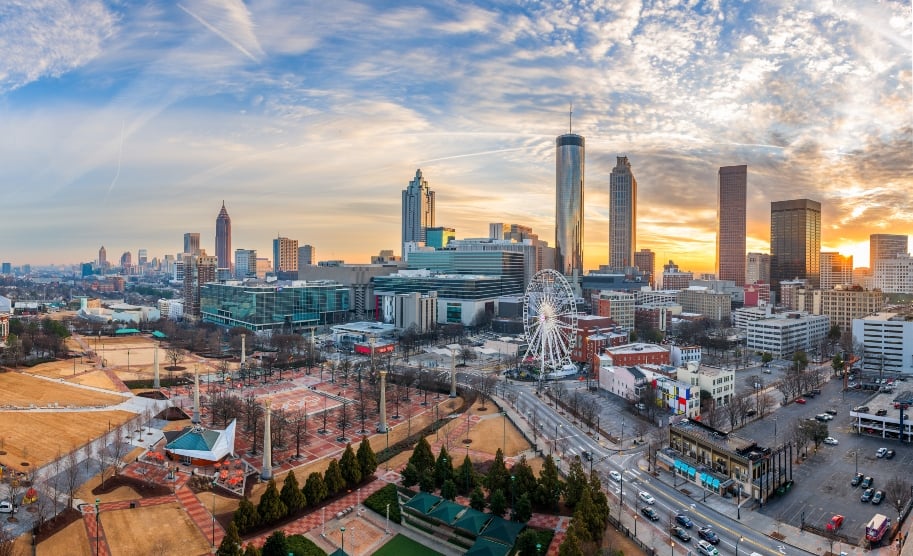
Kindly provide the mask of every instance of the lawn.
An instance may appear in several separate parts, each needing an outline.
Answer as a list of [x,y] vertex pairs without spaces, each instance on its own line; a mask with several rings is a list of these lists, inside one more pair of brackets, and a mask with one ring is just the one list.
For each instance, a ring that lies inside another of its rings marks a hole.
[[441,554],[424,546],[400,534],[399,533],[375,552],[375,556],[424,556],[439,555]]

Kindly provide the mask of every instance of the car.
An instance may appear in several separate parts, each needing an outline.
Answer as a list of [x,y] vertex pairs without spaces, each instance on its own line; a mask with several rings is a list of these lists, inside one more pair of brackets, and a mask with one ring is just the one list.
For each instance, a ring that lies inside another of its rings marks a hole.
[[794,401],[798,404],[806,404],[807,402],[805,398],[799,397],[801,398],[798,398]]
[[896,454],[895,450],[891,449],[888,449],[885,455],[885,459],[892,459]]
[[642,411],[646,409],[646,408],[645,404],[641,403],[636,403],[638,404],[635,404],[636,409],[640,410]]
[[691,540],[691,536],[683,527],[675,525],[671,530],[673,535],[674,535],[684,542],[688,542]]
[[641,513],[646,517],[652,521],[658,521],[660,518],[658,512],[653,508],[649,506],[644,506],[646,507],[641,508]]
[[834,416],[838,413],[836,409],[829,409],[824,412],[832,416]]
[[803,394],[803,396],[807,398],[814,398],[816,394],[814,394],[814,393],[810,391]]
[[823,442],[827,445],[838,445],[838,440],[832,437],[826,437]]
[[871,499],[874,494],[874,489],[870,488],[867,488],[863,493],[860,499],[861,502],[870,502]]
[[0,504],[0,513],[14,513],[15,509],[14,505],[8,501],[2,501]]
[[592,461],[592,456],[590,452],[585,450],[583,451],[582,452],[582,456],[585,461]]
[[881,503],[884,498],[884,493],[880,490],[876,490],[871,499],[871,503],[876,505]]
[[847,386],[847,388],[852,389],[857,389],[859,386],[859,384],[855,382],[849,382]]
[[644,491],[640,491],[638,495],[641,500],[647,504],[651,505],[655,503],[655,498],[653,497],[648,493]]
[[842,525],[844,521],[844,516],[837,514],[831,518],[826,527],[828,531],[837,531]]
[[829,415],[825,414],[819,414],[815,416],[815,420],[819,421],[820,422],[825,422],[829,421],[831,417]]
[[676,514],[675,520],[678,524],[684,527],[689,529],[693,527],[693,522],[687,515],[681,514]]
[[761,371],[765,374],[771,374],[771,369],[769,368],[765,368]]
[[880,409],[875,412],[876,416],[886,416],[887,414],[887,410],[885,409]]
[[719,551],[711,544],[706,541],[702,540],[698,542],[698,548],[699,552],[705,556],[719,556]]
[[716,534],[709,526],[705,526],[698,529],[698,533],[701,538],[710,543],[714,545],[719,544],[720,538]]
[[814,389],[810,392],[815,395],[819,395],[821,394],[821,390],[819,389]]
[[857,472],[851,481],[851,486],[855,487],[859,485],[865,476],[861,473]]
[[882,458],[886,455],[887,451],[887,449],[883,447],[880,447],[876,452],[876,457],[881,458]]
[[610,471],[609,475],[612,480],[616,482],[620,482],[622,481],[622,477],[620,473],[617,471],[614,470]]
[[872,487],[873,485],[874,480],[872,476],[865,476],[861,484],[862,489],[866,489]]

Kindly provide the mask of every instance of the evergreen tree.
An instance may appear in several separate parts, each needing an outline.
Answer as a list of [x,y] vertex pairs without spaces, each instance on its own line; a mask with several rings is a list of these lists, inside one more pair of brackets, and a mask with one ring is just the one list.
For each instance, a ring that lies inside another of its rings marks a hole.
[[538,480],[535,499],[536,504],[541,508],[553,511],[557,511],[561,493],[564,491],[564,485],[559,476],[557,467],[551,455],[548,455],[543,464]]
[[303,490],[307,503],[314,507],[328,497],[327,487],[323,477],[319,472],[313,472],[309,474]]
[[485,500],[485,496],[483,492],[480,487],[476,486],[472,492],[470,496],[470,507],[478,511],[484,511],[486,504]]
[[286,475],[280,494],[280,498],[286,507],[288,515],[296,515],[307,507],[307,500],[305,495],[299,486],[297,479],[293,470]]
[[588,482],[579,457],[575,457],[572,463],[571,463],[565,490],[565,501],[567,505],[573,508],[579,501],[583,493],[588,487]]
[[457,492],[455,482],[451,479],[447,479],[443,484],[441,488],[441,497],[447,500],[454,500]]
[[532,469],[528,463],[525,456],[521,456],[517,463],[512,467],[511,472],[512,480],[514,484],[514,493],[518,500],[522,495],[527,494],[531,497],[534,497],[537,485],[537,481]]
[[422,472],[419,482],[419,486],[421,491],[426,492],[431,492],[434,490],[435,486],[433,468],[432,469],[428,469]]
[[456,471],[456,476],[455,483],[460,493],[467,496],[472,490],[476,483],[475,473],[471,461],[467,454],[464,458],[463,462]]
[[517,556],[540,556],[541,553],[545,551],[547,547],[542,547],[541,552],[537,550],[537,545],[540,541],[537,531],[527,528],[518,537],[515,546]]
[[527,522],[532,516],[532,506],[529,494],[525,493],[519,497],[515,504],[512,520],[523,523]]
[[601,540],[605,525],[599,518],[598,513],[592,501],[590,494],[589,488],[585,488],[582,493],[574,512],[573,521],[580,527],[579,536],[580,540],[584,542],[594,542],[598,543]]
[[244,552],[244,556],[261,556],[260,549],[252,543],[247,544]]
[[232,521],[235,523],[240,534],[245,534],[257,528],[260,524],[260,518],[257,509],[248,498],[243,498],[240,502],[238,507],[234,513]]
[[437,487],[441,487],[448,480],[453,479],[454,473],[452,459],[445,446],[442,445],[440,452],[435,464],[435,483]]
[[433,470],[435,465],[435,459],[430,446],[426,439],[423,437],[418,443],[409,459],[409,463],[413,464],[419,473],[419,478],[425,470]]
[[410,462],[405,467],[402,472],[402,482],[403,486],[409,488],[419,483],[420,478],[420,474],[414,464]]
[[496,490],[491,495],[489,505],[491,513],[497,516],[503,516],[507,506],[507,500],[502,490]]
[[325,472],[324,480],[327,490],[329,496],[334,496],[343,490],[346,484],[341,472],[339,464],[337,460],[333,458],[330,462]]
[[262,524],[266,525],[274,523],[280,520],[287,515],[287,508],[280,498],[279,493],[274,480],[270,479],[267,487],[261,498],[257,508]]
[[361,480],[361,470],[357,459],[350,443],[348,443],[344,452],[339,461],[340,470],[347,486],[352,487],[356,486]]
[[609,502],[606,494],[602,488],[602,484],[595,470],[590,477],[589,490],[595,511],[602,526],[603,532],[608,522],[610,511]]
[[233,519],[229,524],[225,536],[220,544],[217,552],[217,556],[243,556],[244,551],[238,528]]
[[577,533],[577,529],[572,520],[572,522],[562,543],[559,548],[559,556],[584,556],[584,553],[581,547],[581,540]]
[[261,556],[288,556],[289,552],[288,542],[284,531],[280,530],[275,530],[266,540],[261,551]]
[[505,466],[503,453],[500,448],[496,452],[495,457],[486,479],[486,485],[490,493],[492,493],[499,490],[503,492],[510,488],[510,475]]
[[363,480],[373,475],[377,468],[378,464],[376,456],[367,438],[364,438],[360,444],[356,455]]

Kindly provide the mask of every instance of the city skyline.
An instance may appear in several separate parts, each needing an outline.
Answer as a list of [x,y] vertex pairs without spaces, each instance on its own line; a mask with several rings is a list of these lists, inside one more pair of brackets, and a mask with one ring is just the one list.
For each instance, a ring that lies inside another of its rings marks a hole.
[[212,216],[222,198],[232,208],[233,246],[267,252],[277,232],[316,247],[324,258],[361,262],[400,243],[400,193],[410,173],[420,167],[437,194],[436,224],[457,229],[457,237],[485,237],[489,222],[519,222],[553,245],[555,225],[555,137],[567,131],[567,104],[574,102],[574,131],[587,139],[584,269],[608,263],[609,175],[617,156],[629,157],[638,179],[637,245],[694,272],[714,270],[717,169],[741,163],[751,167],[746,250],[768,252],[770,202],[806,197],[822,202],[821,249],[854,256],[855,265],[867,266],[870,233],[913,234],[911,18],[907,3],[704,3],[661,10],[621,1],[616,9],[576,6],[415,3],[382,10],[368,3],[341,2],[330,10],[320,4],[184,2],[129,5],[88,1],[12,6],[0,23],[0,114],[7,132],[0,141],[0,177],[6,194],[7,232],[0,258],[15,265],[90,262],[102,244],[113,254],[147,248],[151,258],[179,252],[185,231],[202,230],[201,246],[213,245]]

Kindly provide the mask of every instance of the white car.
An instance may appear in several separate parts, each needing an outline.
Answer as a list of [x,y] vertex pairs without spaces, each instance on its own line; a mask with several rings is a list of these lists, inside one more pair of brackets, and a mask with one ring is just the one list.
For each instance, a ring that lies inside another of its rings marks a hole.
[[878,449],[876,453],[876,457],[881,458],[882,458],[886,455],[887,451],[887,449],[883,447],[882,447]]
[[831,437],[827,437],[823,440],[824,444],[831,445],[838,445],[838,441],[835,438]]
[[719,552],[713,545],[703,539],[698,542],[698,548],[700,553],[706,556],[718,556]]
[[616,482],[620,482],[622,481],[622,477],[620,473],[617,471],[614,470],[610,471],[609,475],[612,480]]
[[13,513],[14,511],[14,507],[12,503],[8,501],[4,501],[0,502],[0,513]]
[[645,503],[647,504],[651,504],[651,505],[655,503],[655,499],[648,493],[644,491],[640,491],[638,495],[641,500]]

